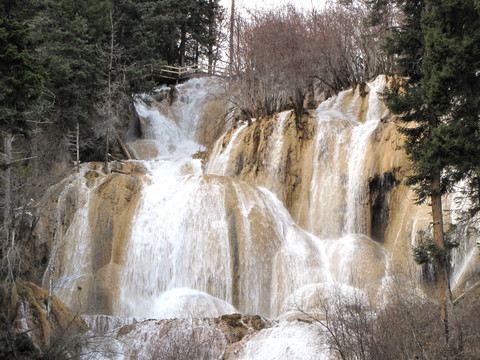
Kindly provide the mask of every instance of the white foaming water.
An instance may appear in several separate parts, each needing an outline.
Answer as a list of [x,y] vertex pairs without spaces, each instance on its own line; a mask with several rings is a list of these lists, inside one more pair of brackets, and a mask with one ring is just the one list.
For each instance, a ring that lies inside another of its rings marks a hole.
[[[199,176],[180,176],[174,172],[170,163],[166,163],[152,171],[152,184],[144,189],[142,204],[135,219],[131,239],[126,252],[128,256],[126,260],[120,286],[121,296],[116,312],[125,315],[153,316],[162,312],[155,304],[164,291],[180,287],[186,287],[209,292],[217,297],[231,301],[231,286],[230,253],[228,241],[228,231],[221,187],[217,182],[209,183]],[[223,281],[219,281],[217,274],[222,274]]]
[[262,360],[277,360],[281,359],[302,360],[325,360],[334,358],[333,354],[329,351],[324,341],[321,328],[318,324],[309,324],[301,322],[281,322],[280,324],[270,329],[263,330],[250,339],[247,343],[246,347],[239,356],[239,359],[246,360],[251,360],[255,359]]
[[237,139],[242,132],[247,126],[247,123],[242,123],[234,132],[225,150],[222,149],[222,145],[225,134],[217,141],[215,146],[212,152],[213,153],[212,158],[213,160],[208,163],[204,173],[208,174],[213,174],[223,176],[227,176],[227,173],[229,162],[231,152],[235,145]]
[[366,214],[364,170],[366,150],[373,132],[377,127],[379,122],[387,113],[387,109],[380,100],[377,93],[382,91],[386,85],[386,80],[385,76],[381,76],[367,86],[369,94],[365,122],[362,122],[361,101],[359,91],[348,90],[320,104],[314,115],[317,121],[315,140],[315,149],[313,163],[313,173],[310,186],[311,191],[307,229],[318,236],[325,238],[339,237],[346,234],[359,233],[366,233],[365,214]]
[[368,111],[367,111],[365,123],[357,125],[353,130],[350,144],[348,164],[348,173],[345,224],[343,232],[347,234],[350,233],[365,233],[366,227],[363,223],[362,215],[365,213],[362,203],[364,202],[363,177],[364,159],[368,142],[372,133],[376,128],[381,119],[386,115],[388,110],[385,105],[381,102],[377,93],[383,91],[386,84],[386,77],[380,76],[373,82],[368,84],[369,92]]
[[[57,205],[57,209],[55,215],[55,228],[54,239],[51,249],[50,262],[44,275],[42,285],[45,289],[49,289],[49,281],[53,280],[53,292],[60,297],[68,305],[73,309],[78,311],[81,307],[78,301],[78,289],[85,285],[92,277],[91,268],[91,255],[90,234],[88,225],[89,221],[88,217],[89,213],[90,191],[85,185],[83,179],[87,168],[82,166],[79,173],[66,180],[70,182],[61,193]],[[68,208],[69,197],[74,197],[76,205],[78,209],[67,229],[63,229],[62,213],[62,209]],[[50,267],[54,267],[55,273],[51,274]],[[63,262],[64,266],[58,266]]]
[[226,314],[238,313],[238,311],[230,304],[222,300],[213,297],[206,293],[187,288],[177,288],[172,290],[164,292],[156,299],[154,306],[156,313],[154,313],[155,317],[164,319],[173,318],[182,318],[186,317],[193,318],[214,318]]

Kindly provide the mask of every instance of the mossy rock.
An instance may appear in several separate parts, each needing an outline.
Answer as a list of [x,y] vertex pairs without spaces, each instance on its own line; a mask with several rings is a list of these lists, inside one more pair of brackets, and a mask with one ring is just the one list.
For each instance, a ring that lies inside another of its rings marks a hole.
[[[19,347],[29,350],[33,346],[40,353],[47,353],[54,343],[58,343],[60,339],[70,337],[85,332],[88,328],[84,321],[76,314],[72,313],[61,301],[57,296],[52,295],[51,314],[50,319],[47,319],[47,315],[48,291],[32,283],[21,280],[17,280],[12,288],[9,307],[10,332],[15,335],[15,341]],[[20,334],[29,334],[26,338]],[[27,344],[29,338],[31,345]]]

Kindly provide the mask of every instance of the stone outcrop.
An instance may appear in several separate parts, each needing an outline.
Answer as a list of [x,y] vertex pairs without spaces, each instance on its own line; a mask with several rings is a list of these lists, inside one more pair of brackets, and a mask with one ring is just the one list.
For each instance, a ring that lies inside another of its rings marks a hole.
[[86,341],[82,352],[86,352],[94,345],[97,352],[107,358],[115,358],[111,354],[120,353],[128,358],[151,359],[238,359],[237,354],[241,353],[249,338],[265,329],[272,328],[277,323],[258,316],[251,315],[229,314],[217,318],[199,319],[172,319],[139,321],[116,328],[112,328],[97,334],[97,339],[90,343]]
[[[116,291],[118,278],[118,264],[123,261],[125,243],[130,233],[129,228],[139,200],[146,170],[140,162],[110,163],[110,173],[106,174],[101,163],[84,164],[79,173],[74,173],[44,199],[46,207],[37,227],[36,236],[41,239],[48,251],[50,261],[54,261],[56,269],[54,283],[61,278],[75,276],[72,280],[76,285],[71,284],[63,289],[61,284],[57,284],[60,288],[55,290],[63,295],[73,310],[82,313],[111,313],[112,303],[112,291]],[[76,263],[77,274],[65,273],[65,263]],[[44,288],[48,288],[50,272],[46,271],[43,281]],[[80,232],[76,231],[83,226],[84,222],[88,222],[88,230]],[[56,201],[50,197],[57,194]]]
[[54,294],[52,298],[50,320],[47,315],[48,292],[32,283],[18,280],[9,290],[2,288],[0,300],[2,309],[8,309],[8,313],[2,312],[2,318],[0,328],[0,335],[3,339],[0,343],[0,358],[32,359],[49,354],[50,358],[60,358],[68,354],[73,355],[77,344],[74,340],[80,338],[88,328],[85,323],[77,314],[73,313]]

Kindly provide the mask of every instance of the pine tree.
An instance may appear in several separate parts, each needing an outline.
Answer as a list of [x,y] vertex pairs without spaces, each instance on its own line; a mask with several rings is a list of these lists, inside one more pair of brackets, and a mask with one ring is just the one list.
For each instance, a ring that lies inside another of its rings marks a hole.
[[9,129],[12,133],[28,133],[28,125],[23,114],[36,100],[40,94],[44,75],[43,69],[37,63],[32,55],[29,40],[30,29],[25,20],[32,16],[31,11],[35,8],[31,1],[7,1],[0,3],[0,125],[3,130]]
[[[26,111],[30,110],[40,94],[42,87],[44,75],[44,71],[36,62],[31,54],[30,29],[25,20],[31,18],[36,8],[31,1],[25,0],[23,1],[6,1],[0,4],[0,133],[1,140],[4,144],[2,156],[2,160],[3,230],[0,236],[2,240],[0,244],[0,258],[4,259],[7,253],[7,248],[13,251],[8,252],[14,255],[16,246],[13,234],[14,220],[13,208],[14,200],[14,191],[12,183],[13,176],[11,167],[14,162],[12,148],[14,134],[30,135],[30,126],[25,115]],[[16,259],[9,259],[9,279],[14,280],[13,268]]]
[[464,177],[478,178],[478,163],[480,144],[478,133],[480,109],[478,94],[480,83],[478,72],[480,68],[480,10],[477,0],[410,0],[401,2],[405,17],[404,22],[387,41],[386,48],[391,53],[397,55],[400,73],[405,79],[405,84],[400,92],[386,92],[385,99],[392,112],[397,113],[406,125],[400,129],[405,136],[405,150],[411,161],[413,174],[408,177],[407,184],[414,187],[419,204],[430,199],[432,212],[435,265],[442,318],[444,322],[446,342],[450,342],[450,333],[453,322],[453,308],[448,278],[447,253],[444,237],[441,196],[449,190],[455,182]]

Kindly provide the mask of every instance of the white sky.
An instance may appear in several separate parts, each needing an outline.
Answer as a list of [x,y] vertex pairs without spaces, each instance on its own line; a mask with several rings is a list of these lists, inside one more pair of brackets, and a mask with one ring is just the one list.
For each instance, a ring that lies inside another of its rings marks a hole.
[[[301,8],[308,10],[312,9],[312,6],[318,9],[322,8],[326,0],[235,0],[235,7],[239,9],[240,8],[253,9],[268,9],[273,7],[277,7],[285,4],[290,3],[294,4],[296,7]],[[231,0],[220,0],[220,4],[226,8],[230,8]]]

